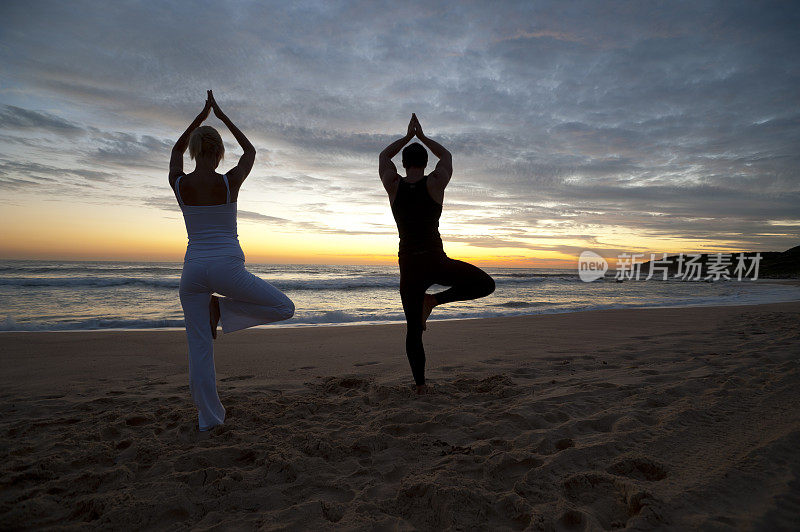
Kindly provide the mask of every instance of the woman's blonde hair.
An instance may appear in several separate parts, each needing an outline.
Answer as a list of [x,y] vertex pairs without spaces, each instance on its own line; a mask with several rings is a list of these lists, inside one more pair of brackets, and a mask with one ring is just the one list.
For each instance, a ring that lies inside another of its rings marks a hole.
[[224,158],[224,146],[220,135],[217,130],[210,126],[200,126],[191,133],[189,141],[189,150],[190,156],[193,160],[201,155],[209,154],[216,157],[218,163]]

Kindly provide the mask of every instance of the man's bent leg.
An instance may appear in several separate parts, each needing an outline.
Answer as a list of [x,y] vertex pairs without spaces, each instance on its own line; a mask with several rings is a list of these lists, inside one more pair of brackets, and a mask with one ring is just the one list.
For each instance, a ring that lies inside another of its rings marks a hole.
[[433,278],[433,283],[451,287],[435,295],[438,304],[444,304],[457,301],[470,300],[487,296],[495,290],[495,282],[487,273],[475,266],[465,262],[444,257],[435,270]]

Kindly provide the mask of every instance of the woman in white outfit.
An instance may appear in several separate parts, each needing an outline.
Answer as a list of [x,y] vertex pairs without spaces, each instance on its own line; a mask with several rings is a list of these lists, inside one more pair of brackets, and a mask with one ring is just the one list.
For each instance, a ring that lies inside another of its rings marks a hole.
[[[169,181],[183,214],[188,235],[188,242],[180,284],[179,293],[184,312],[189,354],[190,388],[198,413],[199,430],[205,431],[224,422],[225,412],[217,393],[212,340],[216,338],[217,323],[221,321],[223,332],[228,333],[249,327],[288,319],[294,314],[294,305],[288,297],[272,285],[248,272],[244,266],[245,258],[238,241],[236,203],[240,187],[252,168],[255,157],[255,149],[245,136],[221,110],[215,101],[210,90],[205,107],[175,144],[171,155]],[[222,176],[215,171],[224,154],[222,139],[214,128],[201,125],[211,110],[229,129],[244,151],[237,166]],[[196,164],[195,170],[187,175],[183,171],[183,156],[187,146]],[[215,292],[226,297],[217,297]]]

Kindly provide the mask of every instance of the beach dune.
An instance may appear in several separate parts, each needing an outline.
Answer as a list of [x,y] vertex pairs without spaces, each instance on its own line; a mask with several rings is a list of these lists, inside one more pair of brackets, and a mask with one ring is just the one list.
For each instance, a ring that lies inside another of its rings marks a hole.
[[2,394],[0,523],[6,528],[95,526],[118,529],[169,528],[174,526],[282,529],[451,529],[566,530],[683,528],[778,530],[796,526],[800,506],[800,302],[756,306],[618,310],[430,323],[426,338],[431,395],[415,396],[403,348],[404,326],[390,325],[259,329],[223,336],[214,344],[220,396],[228,411],[225,425],[200,435],[189,392],[185,334],[181,331],[0,333]]

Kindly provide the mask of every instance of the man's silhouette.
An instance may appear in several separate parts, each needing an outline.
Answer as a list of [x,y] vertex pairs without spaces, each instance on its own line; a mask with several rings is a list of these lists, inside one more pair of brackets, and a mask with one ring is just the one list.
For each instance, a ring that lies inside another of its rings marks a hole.
[[[400,292],[407,323],[406,351],[419,394],[426,393],[425,378],[425,354],[422,339],[428,317],[434,307],[451,302],[474,299],[490,295],[496,287],[493,279],[482,270],[465,262],[451,259],[446,256],[438,229],[445,189],[452,176],[452,158],[450,152],[438,143],[425,136],[416,115],[412,114],[406,135],[389,145],[379,156],[379,174],[390,200],[392,212],[397,224],[400,240],[399,246]],[[439,160],[433,172],[425,176],[428,155],[424,146],[416,142],[403,149],[402,160],[407,176],[400,176],[392,159],[415,135]],[[437,294],[427,294],[426,290],[433,284],[451,287]]]

